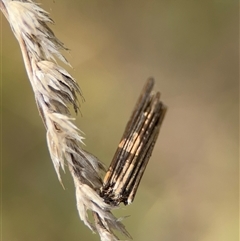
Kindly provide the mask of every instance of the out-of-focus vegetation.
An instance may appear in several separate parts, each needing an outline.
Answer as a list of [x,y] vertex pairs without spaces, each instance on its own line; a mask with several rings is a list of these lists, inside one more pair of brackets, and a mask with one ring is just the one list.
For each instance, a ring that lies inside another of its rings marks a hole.
[[[127,0],[115,1],[99,0],[85,1],[62,0],[56,1],[42,0],[42,6],[50,13],[56,24],[52,27],[55,33],[71,51],[65,55],[73,66],[71,73],[77,80],[82,89],[86,102],[81,105],[81,114],[77,118],[77,124],[86,134],[86,148],[108,165],[112,157],[140,90],[147,77],[154,76],[156,80],[156,88],[161,91],[163,100],[169,108],[161,130],[160,136],[134,202],[131,206],[116,211],[115,215],[122,216],[132,215],[124,221],[134,240],[169,241],[173,240],[184,241],[238,241],[238,159],[239,137],[238,122],[239,98],[238,25],[238,1],[131,1]],[[6,20],[1,16],[2,35],[0,52],[1,58],[2,137],[2,149],[3,241],[55,241],[99,240],[98,236],[91,233],[78,218],[75,203],[75,195],[72,181],[67,172],[63,177],[66,190],[63,190],[58,181],[47,150],[44,127],[38,114],[29,82],[27,78],[19,48]]]

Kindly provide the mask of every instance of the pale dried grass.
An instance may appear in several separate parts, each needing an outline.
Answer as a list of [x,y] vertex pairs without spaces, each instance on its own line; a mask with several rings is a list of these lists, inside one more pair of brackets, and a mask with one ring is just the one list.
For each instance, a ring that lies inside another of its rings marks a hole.
[[[57,63],[56,58],[67,64],[69,64],[60,51],[66,50],[62,42],[57,39],[52,31],[47,24],[54,23],[47,12],[42,9],[39,5],[30,0],[21,0],[17,1],[7,0],[0,0],[0,6],[1,10],[7,19],[16,38],[20,46],[26,70],[33,90],[40,115],[46,128],[46,134],[48,147],[58,178],[61,183],[60,169],[64,170],[66,164],[73,178],[76,190],[77,209],[81,219],[93,232],[98,231],[102,241],[113,241],[119,239],[114,235],[113,230],[117,230],[129,237],[130,236],[119,219],[115,218],[111,212],[114,207],[105,203],[99,194],[102,183],[100,172],[105,170],[102,163],[95,157],[82,148],[84,138],[81,131],[72,123],[74,119],[71,115],[69,107],[72,106],[77,113],[79,106],[77,95],[83,98],[79,87],[77,83],[69,73]],[[89,222],[87,211],[89,210],[93,213],[94,223]]]

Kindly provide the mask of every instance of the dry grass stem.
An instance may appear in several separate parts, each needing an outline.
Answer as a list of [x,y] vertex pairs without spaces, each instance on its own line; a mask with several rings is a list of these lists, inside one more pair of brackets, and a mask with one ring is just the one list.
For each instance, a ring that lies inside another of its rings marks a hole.
[[[102,181],[99,172],[105,168],[97,158],[83,150],[81,146],[84,138],[81,131],[71,122],[75,119],[71,117],[69,106],[72,106],[77,113],[79,106],[77,95],[82,97],[80,89],[77,83],[67,71],[58,65],[56,58],[68,65],[68,62],[59,51],[66,50],[62,42],[57,39],[52,31],[47,24],[54,23],[48,13],[37,4],[30,0],[21,0],[17,1],[5,0],[0,0],[0,4],[1,10],[7,19],[16,38],[20,46],[26,70],[32,87],[39,112],[46,128],[47,143],[53,164],[60,182],[61,182],[60,169],[64,170],[66,163],[73,178],[76,189],[77,209],[81,219],[93,232],[98,231],[102,241],[119,240],[112,231],[115,229],[129,236],[122,223],[112,215],[111,210],[113,207],[105,203],[99,194]],[[86,210],[90,210],[94,215],[95,223],[90,223]]]

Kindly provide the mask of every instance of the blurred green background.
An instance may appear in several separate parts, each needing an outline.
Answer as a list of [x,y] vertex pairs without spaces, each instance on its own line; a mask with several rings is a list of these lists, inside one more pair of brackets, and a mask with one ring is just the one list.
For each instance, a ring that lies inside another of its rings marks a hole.
[[[52,28],[57,36],[71,49],[70,53],[64,53],[74,68],[68,70],[75,77],[82,89],[86,102],[81,105],[81,113],[77,119],[77,124],[86,134],[86,148],[108,165],[112,158],[136,100],[145,81],[150,75],[156,78],[156,87],[162,94],[162,99],[169,108],[151,159],[133,204],[114,212],[117,217],[131,215],[123,221],[134,240],[169,241],[233,241],[238,240],[238,165],[239,131],[238,126],[239,96],[238,1],[229,0],[181,1],[86,0],[82,1],[72,0],[41,0],[42,7],[49,12],[56,23]],[[32,90],[26,75],[19,47],[4,16],[1,13],[1,56],[2,138],[2,198],[3,203],[2,218],[2,241],[56,241],[99,240],[98,236],[91,233],[78,218],[75,202],[75,195],[72,180],[68,173],[62,175],[66,190],[63,190],[57,179],[46,145],[45,130],[37,111]]]

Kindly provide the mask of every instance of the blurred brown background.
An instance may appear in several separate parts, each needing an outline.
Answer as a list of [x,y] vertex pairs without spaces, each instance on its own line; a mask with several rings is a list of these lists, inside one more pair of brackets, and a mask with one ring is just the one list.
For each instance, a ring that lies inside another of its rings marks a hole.
[[[229,0],[183,1],[81,0],[41,0],[42,7],[49,12],[56,23],[52,28],[57,36],[72,50],[65,54],[74,69],[68,69],[77,80],[83,91],[86,102],[81,105],[82,116],[78,115],[77,124],[86,134],[87,150],[95,154],[106,164],[110,163],[134,104],[145,81],[150,76],[156,77],[156,89],[161,91],[163,100],[169,108],[151,159],[133,204],[115,212],[118,217],[130,215],[124,222],[135,241],[150,241],[233,241],[238,240],[238,163],[239,133],[238,120],[239,102],[238,19],[238,1]],[[78,218],[75,202],[75,195],[72,180],[68,173],[62,175],[66,190],[63,190],[57,179],[46,145],[45,130],[37,111],[32,91],[26,75],[19,47],[3,15],[1,14],[2,39],[0,52],[1,56],[2,136],[2,151],[3,241],[58,241],[99,240],[98,236],[91,233]]]

